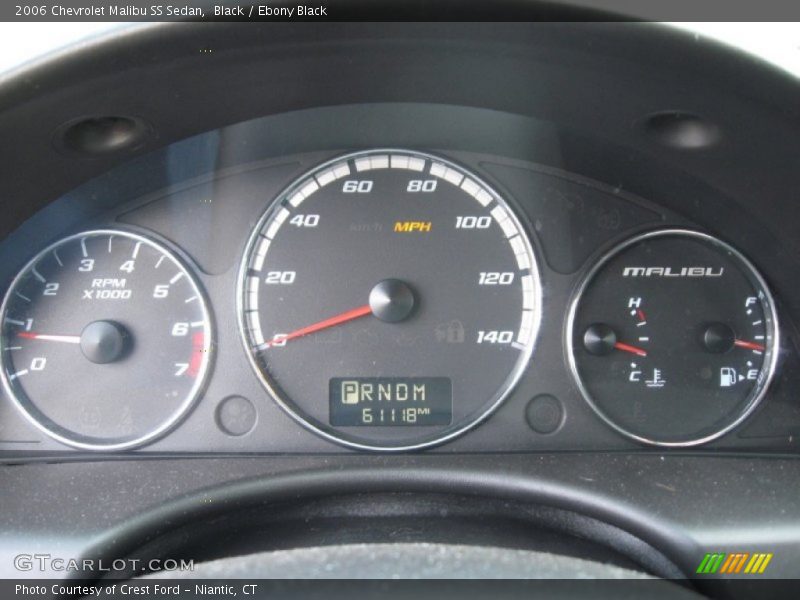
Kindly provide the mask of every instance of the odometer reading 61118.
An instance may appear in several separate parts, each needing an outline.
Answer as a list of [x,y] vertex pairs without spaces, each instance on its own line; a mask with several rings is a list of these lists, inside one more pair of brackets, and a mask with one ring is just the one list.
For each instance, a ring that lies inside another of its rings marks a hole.
[[251,362],[263,383],[280,405],[305,426],[319,434],[353,447],[386,450],[421,448],[450,439],[482,421],[511,392],[532,354],[539,324],[540,284],[533,251],[522,225],[506,201],[473,174],[444,159],[413,151],[384,150],[355,153],[324,164],[301,177],[273,202],[252,233],[240,272],[239,291],[240,324]]
[[335,426],[404,426],[449,425],[452,417],[452,388],[450,380],[444,377],[384,378],[334,378],[330,380],[330,423]]

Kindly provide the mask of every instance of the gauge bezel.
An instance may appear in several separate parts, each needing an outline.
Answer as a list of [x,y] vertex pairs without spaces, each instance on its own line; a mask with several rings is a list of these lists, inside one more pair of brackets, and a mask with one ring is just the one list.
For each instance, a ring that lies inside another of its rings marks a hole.
[[[684,448],[705,444],[721,437],[733,430],[748,418],[763,400],[776,371],[780,345],[780,328],[774,299],[764,278],[750,260],[734,247],[714,236],[697,230],[682,228],[670,228],[650,231],[636,235],[616,245],[602,255],[583,277],[570,302],[565,328],[565,345],[566,357],[571,375],[582,397],[597,415],[614,430],[626,437],[640,443],[661,447]],[[766,369],[766,376],[754,388],[745,406],[739,411],[735,419],[723,427],[706,436],[680,441],[663,441],[637,434],[620,425],[611,418],[598,406],[585,386],[578,371],[574,350],[573,333],[575,318],[586,288],[609,261],[628,248],[645,240],[672,236],[694,238],[713,245],[729,253],[732,259],[745,267],[764,295],[763,301],[765,316],[772,324],[772,338],[762,370]]]
[[[50,427],[35,415],[40,412],[30,400],[20,398],[9,380],[2,359],[0,359],[0,378],[3,388],[25,419],[49,437],[65,445],[82,450],[99,451],[116,451],[127,450],[151,443],[168,433],[186,417],[197,402],[206,386],[213,359],[212,353],[206,352],[202,364],[194,384],[187,394],[186,398],[169,418],[156,428],[141,436],[127,441],[106,444],[84,441],[81,436],[70,437],[63,432],[74,433],[60,427]],[[148,236],[124,228],[99,228],[85,230],[59,238],[34,255],[17,273],[7,288],[0,309],[0,316],[5,315],[10,297],[21,279],[32,267],[49,253],[61,246],[83,237],[109,235],[123,237],[144,243],[172,259],[192,283],[197,292],[202,308],[207,347],[213,345],[214,326],[206,292],[199,282],[187,261],[174,250]],[[5,339],[0,336],[0,345]]]
[[[489,418],[515,389],[529,365],[538,341],[542,314],[542,293],[541,272],[529,229],[519,217],[520,208],[500,194],[473,170],[433,152],[391,147],[379,147],[339,154],[318,164],[306,169],[269,202],[253,227],[243,253],[237,278],[236,293],[236,307],[240,338],[247,358],[258,380],[278,406],[293,420],[302,427],[326,440],[351,449],[384,453],[396,453],[416,451],[444,444],[475,428]],[[352,439],[332,426],[318,426],[314,419],[305,416],[302,410],[276,386],[270,380],[264,373],[256,357],[247,333],[247,323],[245,315],[245,292],[247,271],[261,231],[281,207],[281,202],[299,190],[314,174],[339,163],[370,155],[394,153],[436,161],[467,175],[491,195],[493,200],[507,207],[509,216],[514,222],[530,259],[534,301],[533,318],[530,340],[526,348],[522,350],[513,368],[496,393],[484,403],[485,408],[475,417],[468,420],[457,428],[447,428],[443,432],[417,442],[387,446],[369,443],[363,440]]]

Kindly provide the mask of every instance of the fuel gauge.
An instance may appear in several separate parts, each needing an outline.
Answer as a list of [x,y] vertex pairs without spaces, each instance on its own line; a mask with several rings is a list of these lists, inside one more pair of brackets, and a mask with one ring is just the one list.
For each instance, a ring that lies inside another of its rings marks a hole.
[[762,277],[738,251],[709,235],[685,230],[664,230],[638,236],[613,250],[590,271],[580,288],[570,310],[567,332],[568,360],[581,393],[600,416],[618,431],[641,442],[670,446],[687,446],[703,443],[719,437],[743,421],[763,397],[776,366],[778,331],[773,300]]

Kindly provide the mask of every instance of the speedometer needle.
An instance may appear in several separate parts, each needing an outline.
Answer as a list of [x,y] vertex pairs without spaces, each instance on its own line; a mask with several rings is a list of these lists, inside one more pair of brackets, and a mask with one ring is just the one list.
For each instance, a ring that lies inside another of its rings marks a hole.
[[329,328],[363,317],[372,314],[372,308],[368,305],[364,305],[318,322],[283,335],[276,335],[271,341],[266,343],[267,348],[280,344],[281,345],[290,340],[314,333]]
[[17,336],[22,338],[49,341],[68,343],[76,344],[80,344],[81,340],[80,336],[58,335],[52,335],[40,334],[29,332],[18,332]]

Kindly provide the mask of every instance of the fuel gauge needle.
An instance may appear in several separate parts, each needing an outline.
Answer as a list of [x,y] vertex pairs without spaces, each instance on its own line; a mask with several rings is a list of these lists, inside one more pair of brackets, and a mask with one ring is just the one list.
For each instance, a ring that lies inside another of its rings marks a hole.
[[764,345],[753,342],[746,341],[738,339],[734,341],[734,346],[752,350],[764,352],[766,348]]
[[647,357],[647,352],[643,349],[630,345],[621,342],[617,342],[614,344],[614,348],[621,351],[630,353],[642,357]]
[[37,340],[58,342],[76,344],[80,344],[81,340],[80,336],[60,335],[53,335],[39,334],[31,332],[19,332],[16,336],[26,339],[32,339]]

